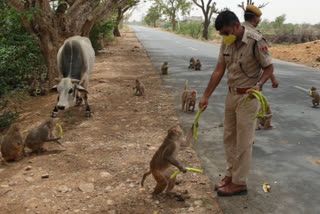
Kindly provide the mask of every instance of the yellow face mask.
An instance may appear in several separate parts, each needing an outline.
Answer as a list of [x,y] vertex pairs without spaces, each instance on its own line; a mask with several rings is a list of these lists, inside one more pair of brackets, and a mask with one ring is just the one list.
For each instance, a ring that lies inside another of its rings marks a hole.
[[237,37],[235,35],[231,34],[229,35],[223,35],[223,41],[226,45],[230,45],[234,43],[236,41]]

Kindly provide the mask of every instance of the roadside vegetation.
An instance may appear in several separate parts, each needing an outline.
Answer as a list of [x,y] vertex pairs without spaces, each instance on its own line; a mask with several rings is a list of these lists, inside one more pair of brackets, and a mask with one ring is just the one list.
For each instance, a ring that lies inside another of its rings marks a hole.
[[[229,8],[219,8],[216,2],[211,0],[207,1],[191,0],[192,4],[186,4],[190,1],[184,0],[153,0],[153,4],[148,11],[143,21],[144,24],[151,27],[159,27],[169,31],[199,39],[210,40],[220,40],[220,37],[213,26],[215,15],[224,10]],[[308,42],[320,39],[320,23],[315,25],[307,24],[298,24],[286,23],[286,15],[284,14],[277,17],[272,21],[265,19],[259,24],[258,28],[270,42],[277,44],[295,44]],[[192,7],[199,7],[203,13],[202,20],[192,18],[187,18]],[[184,5],[184,7],[179,14],[179,9],[175,9],[175,5]],[[242,4],[234,3],[244,10],[245,6],[244,1]],[[176,16],[185,17],[179,21]],[[263,4],[258,7],[266,7],[268,4]],[[169,11],[175,11],[174,15],[167,12]],[[255,2],[249,1],[250,4]]]

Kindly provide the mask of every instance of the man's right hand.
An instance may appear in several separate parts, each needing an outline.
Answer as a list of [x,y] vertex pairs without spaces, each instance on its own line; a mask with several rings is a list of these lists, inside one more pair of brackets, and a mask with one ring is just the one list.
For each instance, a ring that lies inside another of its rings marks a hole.
[[208,104],[208,102],[209,98],[204,96],[203,96],[200,101],[199,104],[199,108],[200,110],[203,106],[204,107],[203,111],[207,108]]
[[274,88],[278,88],[279,84],[277,80],[273,80],[275,81],[272,81],[272,87]]

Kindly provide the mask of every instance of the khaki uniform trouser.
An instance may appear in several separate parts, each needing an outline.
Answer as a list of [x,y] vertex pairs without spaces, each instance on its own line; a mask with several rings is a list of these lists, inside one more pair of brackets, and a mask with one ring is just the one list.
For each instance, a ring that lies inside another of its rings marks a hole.
[[236,94],[229,91],[226,98],[225,109],[224,132],[224,143],[227,165],[226,176],[232,177],[233,184],[246,185],[248,177],[250,167],[252,152],[252,146],[255,134],[256,120],[251,119],[258,113],[258,101],[255,99],[249,99],[245,107],[244,104],[244,100],[249,95],[245,94]]

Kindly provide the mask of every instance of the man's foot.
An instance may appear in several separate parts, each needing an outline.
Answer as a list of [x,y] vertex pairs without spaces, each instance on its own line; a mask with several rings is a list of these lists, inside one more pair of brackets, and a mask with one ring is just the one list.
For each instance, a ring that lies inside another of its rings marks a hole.
[[223,180],[215,184],[215,191],[219,190],[218,189],[226,186],[232,182],[232,177],[226,176],[222,179]]
[[245,185],[239,185],[232,183],[230,183],[230,184],[224,187],[220,188],[217,190],[218,196],[227,196],[242,195],[246,195],[247,193],[247,186]]

